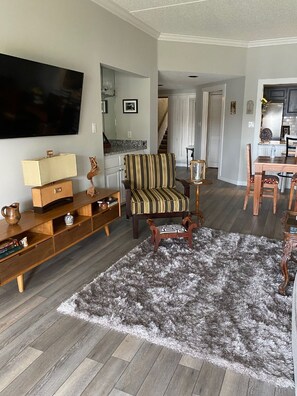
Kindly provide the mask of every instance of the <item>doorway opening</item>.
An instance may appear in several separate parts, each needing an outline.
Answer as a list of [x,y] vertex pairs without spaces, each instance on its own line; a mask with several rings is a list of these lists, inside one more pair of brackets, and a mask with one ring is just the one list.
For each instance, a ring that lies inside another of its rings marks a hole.
[[162,97],[158,98],[158,153],[167,153],[168,149],[168,97]]
[[226,84],[216,86],[204,88],[203,91],[202,118],[201,156],[201,159],[205,159],[207,167],[218,168],[218,178],[221,178],[222,160],[223,148],[224,126],[226,86]]
[[222,90],[218,91],[209,93],[208,114],[207,133],[206,152],[206,156],[207,166],[210,168],[218,168],[219,166],[220,143],[221,121],[221,112],[222,94]]

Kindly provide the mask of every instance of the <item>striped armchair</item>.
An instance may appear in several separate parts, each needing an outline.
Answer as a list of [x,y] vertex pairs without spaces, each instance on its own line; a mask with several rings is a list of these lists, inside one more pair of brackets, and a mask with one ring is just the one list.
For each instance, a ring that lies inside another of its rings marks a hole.
[[175,169],[176,165],[175,159],[175,155],[171,153],[165,154],[128,154],[124,156],[126,178],[123,182],[125,187],[126,195],[126,212],[127,218],[132,217],[133,223],[133,237],[138,239],[138,218],[169,217],[183,217],[189,212],[189,203],[190,185],[184,180],[178,180],[184,185],[184,193],[180,192],[176,187]]

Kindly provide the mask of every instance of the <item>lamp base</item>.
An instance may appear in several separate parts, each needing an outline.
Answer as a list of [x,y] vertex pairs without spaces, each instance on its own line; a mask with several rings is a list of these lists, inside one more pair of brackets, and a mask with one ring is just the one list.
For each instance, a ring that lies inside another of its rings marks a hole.
[[34,212],[39,213],[43,213],[51,209],[56,206],[64,203],[73,201],[73,197],[72,180],[65,180],[51,183],[40,187],[36,187],[32,188],[32,194],[33,206]]

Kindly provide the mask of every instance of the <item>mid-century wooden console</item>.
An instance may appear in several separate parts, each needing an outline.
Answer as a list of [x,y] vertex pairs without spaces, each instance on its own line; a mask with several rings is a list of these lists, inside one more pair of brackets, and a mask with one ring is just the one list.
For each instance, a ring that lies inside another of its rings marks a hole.
[[[88,196],[85,191],[74,195],[73,201],[62,205],[42,214],[37,214],[32,211],[28,211],[21,213],[21,218],[18,224],[14,225],[9,225],[4,219],[0,221],[0,243],[12,238],[19,240],[27,236],[28,241],[28,247],[25,247],[20,250],[0,259],[0,284],[1,286],[15,279],[17,280],[19,292],[23,292],[24,288],[24,273],[41,264],[50,258],[56,255],[85,238],[103,228],[107,236],[109,235],[109,224],[121,215],[120,198],[120,192],[112,189],[99,189],[93,197]],[[104,210],[100,208],[97,202],[110,197],[117,199],[116,203]],[[65,225],[64,216],[70,212],[74,217],[73,225],[69,226]]]

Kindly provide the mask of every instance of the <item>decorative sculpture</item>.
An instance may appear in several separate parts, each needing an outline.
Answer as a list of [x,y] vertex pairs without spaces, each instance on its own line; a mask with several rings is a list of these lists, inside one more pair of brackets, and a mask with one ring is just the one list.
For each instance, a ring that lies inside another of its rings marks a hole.
[[96,157],[89,157],[90,162],[91,166],[91,170],[88,172],[87,177],[89,181],[90,179],[91,185],[92,186],[87,189],[87,195],[91,196],[92,197],[96,194],[96,190],[93,181],[93,177],[97,175],[99,172],[99,168],[96,159]]

